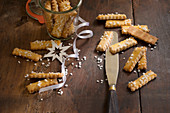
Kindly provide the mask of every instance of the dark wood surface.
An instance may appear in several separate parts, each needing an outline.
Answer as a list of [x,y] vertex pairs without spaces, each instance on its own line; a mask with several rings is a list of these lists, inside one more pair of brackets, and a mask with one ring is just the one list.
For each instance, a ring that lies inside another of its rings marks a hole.
[[[14,58],[11,53],[14,48],[17,47],[25,49],[30,49],[29,42],[37,40],[46,40],[50,39],[47,33],[44,25],[41,25],[36,21],[28,16],[25,9],[26,0],[0,0],[1,4],[0,9],[0,20],[1,24],[0,29],[0,61],[1,65],[0,72],[0,113],[55,113],[106,113],[108,108],[109,94],[107,80],[103,84],[95,82],[98,79],[105,79],[106,77],[104,69],[99,71],[94,56],[103,56],[95,51],[95,48],[98,43],[100,37],[106,29],[104,27],[104,22],[95,21],[95,17],[100,13],[110,13],[114,12],[125,13],[129,18],[133,19],[134,24],[148,24],[151,34],[157,36],[159,39],[157,47],[154,51],[151,51],[149,47],[147,52],[148,66],[148,70],[153,70],[158,76],[156,79],[137,91],[131,93],[127,87],[128,81],[134,80],[143,73],[128,73],[123,71],[122,69],[125,63],[132,52],[134,47],[129,49],[122,54],[119,55],[120,60],[119,73],[119,77],[117,83],[117,90],[119,109],[119,113],[166,113],[170,111],[170,69],[168,65],[170,64],[170,37],[169,27],[170,13],[170,6],[169,8],[170,1],[166,0],[88,0],[84,0],[80,10],[80,16],[91,23],[89,29],[92,29],[94,33],[94,37],[91,39],[77,41],[77,47],[81,50],[80,57],[86,56],[87,60],[83,64],[81,69],[73,68],[70,64],[71,62],[78,63],[78,61],[74,60],[68,61],[67,64],[68,70],[73,73],[73,76],[67,76],[67,80],[68,88],[63,88],[64,94],[61,96],[57,94],[57,91],[52,91],[47,94],[40,95],[37,93],[33,94],[29,94],[26,89],[25,86],[31,82],[33,82],[24,78],[26,74],[31,72],[34,67],[34,62],[26,62],[26,59],[20,58]],[[51,71],[60,71],[60,65],[58,61],[53,61],[48,70]],[[119,35],[119,41],[123,40],[129,36],[121,35],[119,27],[114,29],[108,29],[116,31]],[[140,40],[138,46],[146,46],[149,45],[141,41]],[[46,52],[36,51],[41,54]],[[44,101],[40,101],[41,97],[43,97]],[[63,43],[67,46],[68,41]],[[20,64],[16,61],[21,61],[21,64]],[[125,56],[126,60],[122,60]]]

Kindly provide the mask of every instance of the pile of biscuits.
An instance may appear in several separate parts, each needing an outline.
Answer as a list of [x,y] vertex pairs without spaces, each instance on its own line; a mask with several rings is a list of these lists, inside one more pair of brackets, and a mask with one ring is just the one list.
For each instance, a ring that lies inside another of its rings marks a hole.
[[[131,35],[152,45],[155,45],[158,39],[158,38],[149,34],[149,30],[147,25],[139,25],[135,26],[131,25],[131,19],[125,19],[128,17],[124,14],[120,14],[116,13],[117,14],[100,14],[95,18],[98,20],[106,20],[105,26],[106,28],[121,27],[122,32],[120,33]],[[102,36],[101,40],[97,46],[96,49],[98,51],[104,52],[107,48],[113,54],[115,54],[122,51],[127,49],[138,44],[137,40],[136,40],[132,37],[126,39],[122,41],[112,45],[110,45],[111,41],[113,37],[113,31],[105,31],[103,36]],[[138,64],[138,70],[146,70],[147,68],[147,63],[146,54],[147,48],[142,46],[140,47],[136,47],[127,61],[123,69],[128,72],[132,72],[132,71],[137,64]],[[138,89],[150,81],[157,77],[157,75],[153,72],[150,70],[144,74],[136,80],[132,82],[129,82],[128,87],[129,89],[130,87],[131,91],[134,91]]]
[[[26,87],[29,92],[29,93],[33,93],[39,91],[41,88],[46,87],[52,85],[58,84],[57,78],[61,78],[65,75],[64,74],[59,72],[55,73],[53,72],[45,73],[41,72],[40,74],[40,72],[36,73],[37,72],[31,72],[31,73],[27,75],[27,78],[33,79],[32,78],[40,79],[44,79],[45,80],[40,80],[34,83],[31,83],[28,85]],[[41,60],[42,57],[43,56],[29,50],[20,49],[18,48],[14,48],[13,52],[12,53],[13,55],[18,56],[25,58],[27,58],[36,62],[40,60]],[[53,47],[52,46],[52,42],[51,40],[47,41],[42,40],[40,41],[36,40],[38,41],[30,42],[30,49],[33,50],[41,50],[45,49]],[[58,40],[54,40],[54,42],[58,45],[62,42]]]
[[[67,11],[73,8],[71,6],[69,0],[47,0],[45,3],[44,7],[48,10],[52,12],[50,12],[44,11],[44,16],[47,29],[48,33],[52,36],[56,38],[66,38],[71,35],[75,32],[75,28],[74,27],[73,22],[77,14],[77,12],[76,11],[66,12],[63,11]],[[57,12],[64,12],[59,14]]]

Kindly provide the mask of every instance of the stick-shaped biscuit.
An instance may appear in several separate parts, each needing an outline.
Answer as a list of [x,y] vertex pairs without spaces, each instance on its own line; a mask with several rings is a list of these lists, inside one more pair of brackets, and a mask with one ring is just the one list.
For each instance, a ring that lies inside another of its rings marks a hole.
[[[30,42],[31,51],[32,50],[40,50],[45,49],[53,47],[52,46],[51,40],[47,41],[43,40],[39,41],[37,40],[33,42]],[[54,42],[58,45],[60,45],[61,41],[59,40],[54,40]]]
[[70,18],[66,23],[63,30],[62,35],[63,38],[66,38],[73,33],[75,33],[72,31],[76,29],[74,29],[73,21],[75,17],[75,16],[71,17]]
[[149,34],[143,31],[132,26],[128,28],[130,29],[127,30],[128,34],[129,34],[139,39],[144,41],[153,45],[157,42],[158,38],[156,38],[156,37]]
[[114,20],[112,19],[116,20],[114,19],[123,20],[127,18],[125,14],[100,14],[95,18],[98,20]]
[[[71,35],[74,29],[73,26],[74,28],[73,23],[73,21],[75,17],[77,14],[77,12],[75,11],[71,12],[75,14],[72,16],[71,15],[68,21],[67,21],[65,25],[63,30],[62,35],[63,38],[67,38],[68,35],[69,37],[70,33]],[[60,11],[66,11],[71,9],[72,8],[69,1],[67,0],[65,0],[59,3],[60,9]]]
[[51,35],[57,38],[61,38],[62,32],[65,24],[68,20],[69,18],[69,16],[65,14],[61,14],[61,15],[56,16],[54,25],[53,29],[51,33]]
[[72,9],[71,5],[70,4],[69,0],[60,0],[59,3],[59,10],[62,11],[66,11]]
[[152,71],[151,70],[147,72],[134,81],[129,82],[128,87],[129,89],[130,87],[131,91],[134,91],[140,88],[146,84],[150,81],[157,77],[157,74],[156,74]]
[[[76,11],[73,11],[67,14],[59,14],[55,15],[55,21],[53,29],[51,33],[51,35],[55,37],[60,38],[62,37],[62,33],[65,25],[68,20],[69,20],[70,16],[76,15],[75,12]],[[62,11],[70,10],[71,8],[69,0],[61,0],[61,2],[60,0],[58,4],[59,6],[59,10]]]
[[[139,29],[145,32],[149,32],[148,26],[146,25],[139,25],[135,26],[132,26]],[[121,26],[122,34],[128,34],[127,31],[130,26]]]
[[124,20],[107,20],[105,24],[105,27],[108,28],[118,27],[125,26],[131,26],[131,22],[132,24],[131,19],[126,19]]
[[[46,25],[48,32],[51,32],[52,30],[53,22],[52,18],[52,14],[49,12],[45,11],[44,14],[45,19],[46,23]],[[47,0],[49,1],[46,1],[45,6],[46,9],[51,10],[51,1]]]
[[73,23],[72,23],[69,28],[68,33],[68,35],[66,32],[67,36],[68,36],[72,35],[75,31],[75,28]]
[[32,83],[26,86],[26,87],[29,92],[29,93],[33,93],[39,91],[41,88],[46,87],[51,85],[55,85],[58,84],[57,79],[45,79],[34,83]]
[[137,45],[137,41],[133,38],[132,37],[127,39],[126,39],[122,41],[110,46],[109,49],[112,54],[115,54],[123,50],[125,50],[135,45]]
[[51,4],[52,10],[58,12],[59,10],[58,5],[56,0],[51,0]]
[[131,55],[125,65],[123,69],[128,72],[131,72],[137,63],[143,55],[143,54],[145,50],[141,47],[136,47]]
[[64,74],[62,73],[34,73],[36,72],[29,74],[29,76],[27,77],[32,78],[60,78],[64,76]]
[[144,51],[144,53],[140,60],[138,62],[138,69],[141,70],[146,70],[147,68],[147,61],[146,54],[147,48],[145,47],[143,47]]
[[28,50],[18,49],[20,48],[15,48],[12,53],[14,55],[20,56],[26,58],[30,59],[34,61],[39,61],[39,59],[43,58],[41,57],[43,56],[32,52]]
[[105,51],[109,46],[113,38],[113,31],[105,31],[103,36],[101,37],[103,37],[100,42],[96,48],[97,51]]

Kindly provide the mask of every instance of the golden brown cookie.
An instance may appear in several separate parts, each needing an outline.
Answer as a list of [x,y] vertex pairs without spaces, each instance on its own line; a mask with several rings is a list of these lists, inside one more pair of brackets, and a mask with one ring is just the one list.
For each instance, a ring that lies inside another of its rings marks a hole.
[[137,41],[133,38],[132,37],[127,39],[126,39],[122,41],[110,46],[109,49],[112,54],[115,54],[123,50],[125,50],[135,45],[137,45]]
[[[46,41],[44,40],[40,40],[42,41],[35,40],[37,41],[31,42],[30,43],[31,50],[41,50],[49,48],[53,47],[52,46],[51,40]],[[62,44],[61,43],[61,41],[59,40],[54,40],[54,42],[58,45]]]
[[127,18],[125,14],[100,14],[95,18],[98,20],[114,20],[118,19],[119,20],[123,20]]
[[[74,30],[73,21],[75,18],[77,14],[77,12],[75,11],[71,11],[73,12],[70,12],[72,16],[70,16],[69,20],[66,22],[62,33],[62,37],[65,38],[66,38],[73,33],[75,32],[73,32]],[[72,8],[70,4],[69,0],[63,0],[63,1],[59,3],[60,9],[60,11],[66,11],[72,9]]]
[[32,83],[26,86],[26,87],[29,92],[29,93],[33,93],[39,91],[41,88],[46,87],[51,85],[55,85],[59,83],[58,82],[57,79],[45,79],[34,83]]
[[30,76],[27,77],[32,78],[60,78],[64,76],[64,74],[62,73],[52,73],[54,72],[48,73],[38,73],[34,72],[28,75]]
[[18,49],[20,48],[15,48],[12,53],[14,55],[20,56],[26,58],[30,59],[34,61],[39,61],[42,57],[43,56],[32,52],[28,50]]
[[59,11],[58,4],[56,0],[51,0],[51,5],[52,9],[51,7],[52,11],[60,12]]
[[128,33],[129,34],[139,39],[144,41],[153,45],[157,42],[158,38],[156,38],[156,37],[149,34],[143,31],[132,26],[130,26],[127,31]]
[[143,55],[145,50],[141,47],[136,47],[131,55],[125,65],[123,69],[128,72],[131,72],[134,68],[137,63]]
[[[137,26],[132,26],[139,29],[145,32],[149,32],[148,26],[146,25],[135,25]],[[127,31],[130,26],[121,26],[122,35],[123,34],[128,34]]]
[[132,21],[130,20],[132,19],[126,19],[124,20],[107,20],[105,24],[105,27],[108,28],[118,27],[125,26],[131,26]]
[[102,52],[106,50],[109,46],[113,38],[113,31],[105,31],[103,36],[101,37],[103,37],[99,43],[96,48],[97,51],[102,51]]
[[[46,26],[49,33],[52,31],[53,22],[52,18],[52,14],[49,12],[45,11],[44,14]],[[51,10],[51,1],[47,0],[45,4],[45,8],[49,10]]]
[[157,77],[157,74],[156,74],[152,71],[151,70],[147,72],[134,81],[129,82],[128,87],[129,89],[130,87],[131,91],[134,91],[140,88],[146,84],[150,81]]
[[147,48],[145,47],[143,47],[144,51],[144,53],[140,60],[138,62],[138,69],[141,70],[146,70],[147,68],[147,61],[146,54]]

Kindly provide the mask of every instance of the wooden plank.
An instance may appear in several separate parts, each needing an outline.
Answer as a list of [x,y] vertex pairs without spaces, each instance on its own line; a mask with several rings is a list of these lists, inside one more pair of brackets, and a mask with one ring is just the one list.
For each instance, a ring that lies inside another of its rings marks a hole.
[[[169,66],[170,62],[170,57],[169,50],[170,46],[169,45],[170,41],[169,36],[170,38],[170,31],[169,33],[170,26],[169,22],[168,22],[170,18],[169,11],[169,7],[170,1],[163,0],[159,1],[153,0],[143,0],[145,1],[139,0],[134,0],[133,3],[134,9],[135,23],[138,24],[144,24],[148,25],[150,30],[150,34],[151,34],[158,37],[159,39],[158,44],[154,50],[152,52],[149,47],[147,53],[148,65],[148,69],[146,70],[153,70],[158,75],[157,79],[145,86],[140,90],[141,101],[142,105],[141,107],[142,113],[161,113],[170,111],[170,107],[169,109],[170,103],[170,77],[169,79],[170,70]],[[140,45],[145,45],[145,46],[149,45],[141,41]]]
[[[96,79],[104,79],[106,78],[104,70],[99,70],[95,61],[94,56],[98,56],[102,55],[95,51],[96,46],[98,43],[99,39],[105,30],[104,26],[104,22],[95,21],[95,17],[100,13],[109,13],[116,12],[123,13],[127,14],[128,18],[133,19],[132,14],[132,7],[131,0],[94,0],[93,2],[89,0],[84,1],[80,10],[80,16],[91,23],[90,27],[94,32],[94,38],[87,40],[77,40],[77,46],[81,51],[80,55],[81,59],[84,55],[87,57],[87,61],[83,62],[82,69],[72,69],[71,62],[78,63],[78,61],[74,60],[67,62],[67,66],[69,70],[69,73],[73,71],[73,76],[68,76],[67,83],[70,86],[67,88],[63,88],[64,93],[62,96],[58,96],[57,91],[50,92],[42,97],[45,97],[43,101],[39,101],[41,96],[37,93],[33,94],[29,94],[25,88],[26,85],[33,81],[29,81],[25,80],[24,76],[32,71],[34,62],[26,62],[26,59],[20,58],[14,58],[11,54],[13,48],[17,47],[27,49],[29,49],[29,42],[36,40],[46,39],[44,40],[50,39],[47,33],[44,25],[41,25],[36,21],[32,19],[27,15],[25,11],[25,7],[26,1],[15,1],[5,0],[4,3],[3,8],[0,8],[1,11],[0,20],[2,24],[0,27],[1,31],[0,36],[0,48],[1,52],[0,59],[1,64],[0,73],[0,112],[6,113],[10,112],[11,113],[28,112],[32,113],[37,112],[41,112],[82,113],[103,113],[107,112],[108,106],[108,85],[106,81],[102,84],[100,83],[96,83]],[[119,102],[119,109],[120,113],[130,112],[133,113],[140,113],[139,92],[131,93],[127,88],[127,82],[134,78],[138,76],[134,73],[129,74],[121,70],[123,66],[133,50],[132,48],[128,50],[123,54],[120,54],[120,68],[117,89],[118,98]],[[60,66],[58,61],[56,61],[51,64],[49,71],[60,71]],[[107,29],[117,31],[119,35],[119,42],[127,37],[125,36],[120,36],[120,28],[116,29]],[[72,40],[63,43],[67,46],[67,42],[71,42]],[[17,61],[21,61],[21,64],[18,64]],[[124,56],[126,60],[122,60]],[[37,51],[39,53],[45,53]]]

